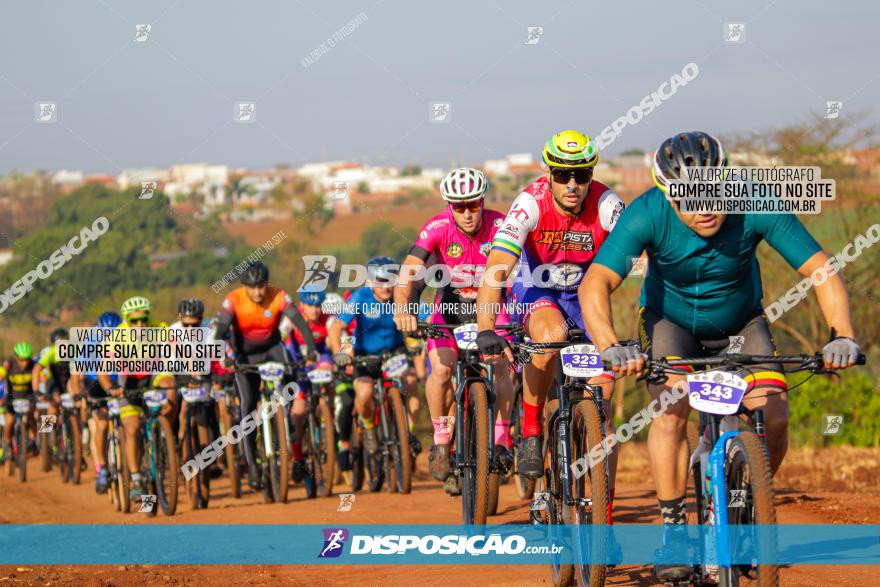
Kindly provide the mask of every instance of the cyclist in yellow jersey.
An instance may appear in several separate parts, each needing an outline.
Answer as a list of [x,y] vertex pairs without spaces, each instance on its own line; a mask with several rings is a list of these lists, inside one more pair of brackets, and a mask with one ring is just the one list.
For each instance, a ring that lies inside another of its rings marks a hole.
[[[178,403],[174,376],[169,373],[159,373],[154,375],[147,373],[120,373],[119,384],[115,386],[111,381],[109,373],[98,373],[100,385],[112,396],[120,398],[120,416],[125,435],[125,455],[128,463],[140,463],[141,455],[137,438],[141,425],[141,417],[143,413],[143,399],[130,399],[125,398],[125,391],[163,388],[167,393],[168,403],[162,407],[161,416],[173,423]],[[126,299],[121,308],[121,314],[124,321],[116,328],[169,328],[166,322],[151,320],[151,303],[145,298],[138,296]],[[137,501],[144,493],[142,479],[139,470],[132,470],[130,498]]]

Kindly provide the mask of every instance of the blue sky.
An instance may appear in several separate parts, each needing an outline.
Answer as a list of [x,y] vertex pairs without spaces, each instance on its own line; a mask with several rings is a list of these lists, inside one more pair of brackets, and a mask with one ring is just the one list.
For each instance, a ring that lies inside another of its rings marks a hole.
[[[746,0],[734,3],[682,0],[675,2],[447,2],[432,4],[399,0],[368,2],[238,2],[191,0],[142,3],[84,0],[73,2],[10,3],[5,6],[0,39],[0,171],[67,168],[115,173],[124,168],[201,161],[251,167],[332,159],[441,166],[474,163],[513,152],[538,152],[548,134],[571,126],[595,135],[690,61],[698,64],[701,75],[638,124],[626,128],[609,152],[635,147],[652,148],[673,131],[699,129],[723,135],[795,123],[824,110],[825,100],[843,100],[843,114],[874,110],[880,96],[880,39],[876,33],[880,8],[867,1],[829,3]],[[302,67],[302,59],[360,12],[367,19],[309,67]],[[38,100],[58,103],[58,123],[38,125],[33,118]],[[256,101],[256,123],[233,123],[234,102]],[[745,22],[745,43],[723,43],[724,22]],[[429,123],[430,102],[451,103],[451,123]],[[146,42],[133,43],[136,23],[153,25]],[[545,27],[539,43],[526,45],[527,26]]]

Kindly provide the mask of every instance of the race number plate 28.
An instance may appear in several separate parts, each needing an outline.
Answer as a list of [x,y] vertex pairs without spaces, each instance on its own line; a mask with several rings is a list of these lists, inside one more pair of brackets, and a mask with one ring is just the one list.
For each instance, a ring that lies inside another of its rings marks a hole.
[[462,350],[476,350],[478,347],[476,341],[478,330],[477,324],[473,323],[469,323],[455,328],[453,332],[458,347]]
[[603,365],[597,349],[594,345],[588,344],[577,344],[562,349],[560,353],[562,364],[564,374],[574,377],[593,377],[604,373]]
[[408,363],[407,356],[403,354],[399,354],[390,358],[383,363],[382,368],[387,378],[393,378],[401,376],[408,368]]
[[748,386],[747,382],[737,375],[733,373],[721,371],[705,371],[687,375],[690,406],[702,412],[720,415],[731,415],[736,414]]

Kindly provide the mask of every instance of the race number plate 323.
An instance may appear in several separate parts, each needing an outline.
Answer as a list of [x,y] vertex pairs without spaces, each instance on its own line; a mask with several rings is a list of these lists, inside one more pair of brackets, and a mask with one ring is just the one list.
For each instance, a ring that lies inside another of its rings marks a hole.
[[731,415],[736,414],[748,386],[747,382],[735,373],[720,371],[705,371],[687,375],[690,406],[699,411],[720,415]]
[[603,365],[598,351],[594,345],[588,344],[578,344],[563,348],[560,353],[564,374],[574,377],[593,377],[604,373]]

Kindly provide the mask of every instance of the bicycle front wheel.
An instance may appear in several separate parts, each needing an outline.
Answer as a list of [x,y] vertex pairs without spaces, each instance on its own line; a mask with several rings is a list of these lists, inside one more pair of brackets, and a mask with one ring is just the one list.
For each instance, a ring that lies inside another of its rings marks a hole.
[[272,440],[274,455],[269,461],[269,468],[272,496],[274,503],[286,503],[288,495],[290,458],[289,453],[289,444],[285,421],[286,415],[284,409],[278,408],[270,424],[272,428]]
[[164,416],[156,419],[158,423],[154,430],[153,442],[155,473],[155,485],[158,495],[158,500],[165,515],[171,516],[175,514],[178,500],[178,475],[179,471],[177,447],[170,423]]
[[390,452],[394,467],[398,491],[403,494],[409,494],[411,490],[412,474],[412,455],[409,442],[409,431],[407,427],[405,409],[401,394],[398,388],[389,389],[390,406],[392,411],[391,418],[393,426],[392,432],[396,437]]
[[[774,492],[767,453],[763,444],[754,432],[744,431],[730,440],[725,460],[725,471],[728,521],[730,525],[753,525],[757,530],[751,532],[746,540],[739,540],[737,546],[748,549],[763,560],[775,559],[776,547]],[[778,568],[770,564],[739,565],[719,568],[720,586],[739,586],[741,577],[749,581],[757,581],[758,587],[775,587],[779,585]]]
[[489,408],[485,384],[476,381],[469,386],[467,393],[467,408],[465,413],[464,444],[465,462],[462,467],[463,471],[462,486],[462,507],[464,524],[486,524],[489,498]]
[[27,478],[27,464],[28,442],[28,426],[23,419],[19,420],[18,437],[18,442],[19,444],[17,456],[17,463],[19,470],[19,476],[20,482],[26,482]]
[[[609,495],[607,461],[603,460],[585,469],[578,467],[572,470],[572,491],[575,503],[564,507],[565,522],[576,525],[576,551],[580,560],[575,560],[575,575],[578,585],[596,587],[604,585],[607,566],[605,562],[608,547],[605,532],[608,520],[607,512]],[[572,411],[570,440],[573,463],[590,463],[590,450],[603,441],[601,416],[596,402],[588,399],[579,402]],[[585,531],[587,526],[591,526],[590,531]]]
[[314,416],[310,423],[309,467],[313,472],[313,480],[316,486],[316,494],[321,497],[328,497],[332,495],[335,472],[336,457],[335,446],[335,431],[332,413],[325,399],[322,397],[317,405]]

